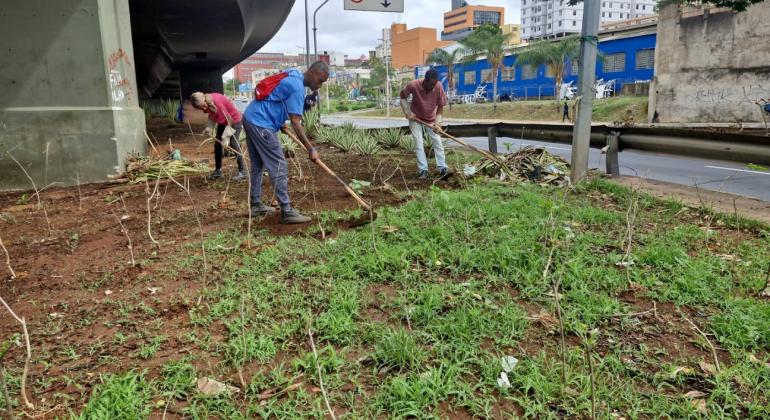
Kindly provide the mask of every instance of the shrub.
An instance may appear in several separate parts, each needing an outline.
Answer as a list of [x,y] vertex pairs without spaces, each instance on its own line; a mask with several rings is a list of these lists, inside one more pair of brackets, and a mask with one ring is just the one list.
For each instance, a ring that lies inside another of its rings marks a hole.
[[354,148],[356,152],[362,155],[369,156],[373,156],[379,153],[381,149],[380,143],[378,141],[375,137],[360,129],[354,136],[355,140],[354,144]]
[[310,138],[314,139],[318,137],[321,125],[320,120],[320,111],[318,107],[314,107],[304,113],[303,118],[303,123],[305,130],[307,134]]

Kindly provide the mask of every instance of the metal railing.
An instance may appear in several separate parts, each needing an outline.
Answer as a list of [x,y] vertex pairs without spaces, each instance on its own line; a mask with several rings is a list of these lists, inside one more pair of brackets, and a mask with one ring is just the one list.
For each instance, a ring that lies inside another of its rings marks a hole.
[[[697,158],[704,158],[765,165],[770,165],[770,137],[754,134],[734,133],[663,127],[616,127],[604,125],[592,125],[589,147],[600,148],[608,147],[608,172],[617,175],[617,168],[609,168],[610,163],[618,161],[618,152],[625,150],[635,150],[655,152]],[[489,151],[497,151],[497,136],[568,144],[572,144],[573,126],[565,124],[491,123],[467,124],[449,125],[445,130],[456,137],[489,137]]]

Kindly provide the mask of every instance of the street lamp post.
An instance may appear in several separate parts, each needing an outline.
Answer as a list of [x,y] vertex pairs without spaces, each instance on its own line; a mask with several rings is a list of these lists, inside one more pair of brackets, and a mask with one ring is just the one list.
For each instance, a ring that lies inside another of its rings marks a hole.
[[310,51],[309,28],[308,6],[308,2],[309,1],[305,0],[304,4],[305,6],[305,32],[306,38],[305,57],[306,69],[309,69],[310,65],[309,53]]
[[388,48],[387,47],[385,38],[379,38],[378,40],[382,41],[383,49],[384,53],[384,63],[386,71],[386,116],[390,118],[390,107],[391,103],[390,96],[391,92],[390,81],[389,66],[388,59],[389,55],[387,53]]
[[591,132],[592,116],[592,104],[595,94],[594,89],[597,52],[600,5],[598,0],[584,0],[579,69],[578,97],[579,101],[577,113],[574,125],[571,158],[571,179],[574,184],[584,178],[587,171]]
[[314,61],[318,61],[317,39],[316,34],[317,36],[317,29],[316,18],[318,11],[330,0],[325,0],[324,2],[315,9],[313,16],[313,33],[314,55]]

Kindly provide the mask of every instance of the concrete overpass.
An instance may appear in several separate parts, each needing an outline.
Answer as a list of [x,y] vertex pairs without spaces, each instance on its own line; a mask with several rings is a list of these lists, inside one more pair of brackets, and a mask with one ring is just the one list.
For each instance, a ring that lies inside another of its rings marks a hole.
[[102,181],[110,174],[121,171],[126,157],[131,153],[145,153],[144,114],[138,104],[139,98],[188,96],[194,90],[222,91],[222,73],[266,44],[281,27],[295,0],[0,0],[0,190],[31,188],[26,176],[11,159],[11,155],[23,165],[40,187],[54,183],[61,185]]

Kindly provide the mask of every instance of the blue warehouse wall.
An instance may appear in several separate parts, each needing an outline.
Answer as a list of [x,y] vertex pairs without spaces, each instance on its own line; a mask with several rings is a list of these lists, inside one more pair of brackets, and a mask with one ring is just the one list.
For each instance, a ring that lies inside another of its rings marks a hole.
[[[599,49],[604,57],[613,60],[617,54],[625,54],[625,65],[621,68],[617,67],[606,73],[602,57],[597,63],[596,79],[616,80],[615,90],[619,92],[623,84],[652,79],[654,72],[654,68],[637,68],[637,52],[643,50],[655,50],[656,34],[645,34],[625,37],[600,40]],[[511,95],[517,98],[526,99],[554,96],[555,84],[553,77],[548,77],[545,65],[540,66],[525,79],[524,65],[516,65],[516,55],[509,55],[504,58],[503,64],[507,67],[514,67],[514,80],[503,80],[502,71],[498,75],[498,93]],[[454,70],[456,77],[456,89],[458,94],[472,94],[482,82],[482,71],[489,68],[488,62],[484,59],[472,63],[455,65]],[[572,82],[577,83],[577,68],[573,69],[571,63],[567,63],[565,74],[565,83]],[[446,90],[448,83],[446,66],[435,66]],[[490,99],[492,95],[492,85],[490,81],[487,85],[487,95]]]

